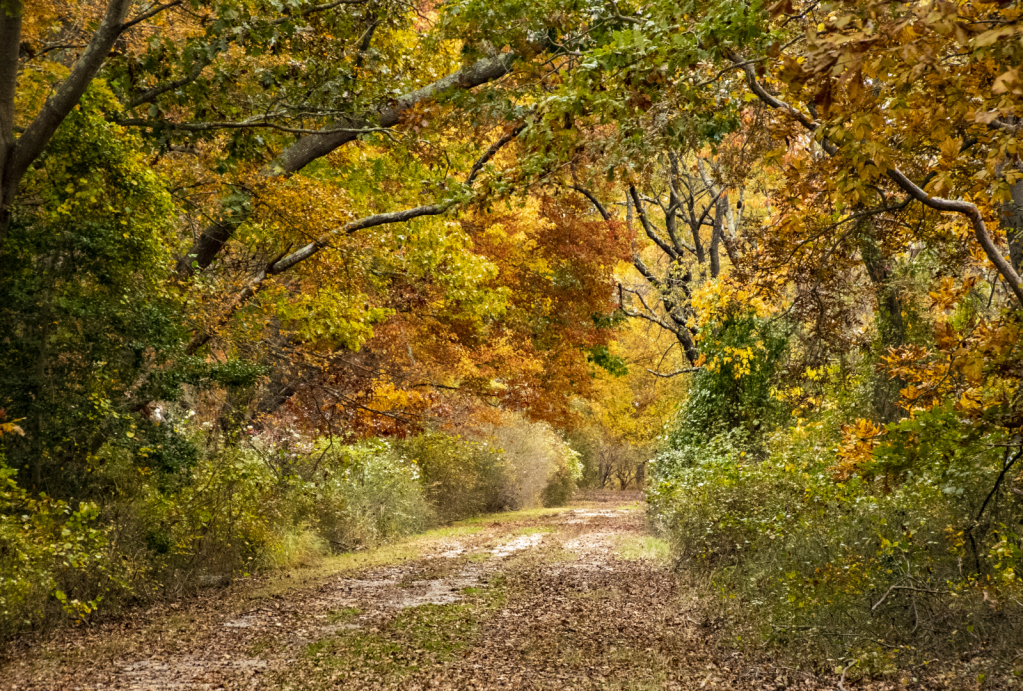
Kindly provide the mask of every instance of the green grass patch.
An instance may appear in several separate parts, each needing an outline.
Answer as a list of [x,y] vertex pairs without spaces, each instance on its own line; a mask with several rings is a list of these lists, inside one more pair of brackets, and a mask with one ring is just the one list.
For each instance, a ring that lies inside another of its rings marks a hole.
[[427,668],[451,662],[461,651],[477,642],[481,623],[492,611],[504,605],[507,596],[501,587],[467,588],[463,590],[465,601],[442,605],[429,604],[406,609],[378,629],[363,630],[345,630],[308,646],[299,665],[300,669],[291,669],[288,677],[304,679],[300,688],[335,688],[337,684],[382,682],[399,680]]
[[667,563],[670,558],[670,546],[664,539],[652,536],[640,536],[626,536],[620,539],[617,548],[617,552],[620,557],[630,560],[647,560],[659,563]]
[[456,526],[464,525],[493,524],[502,524],[521,521],[534,520],[559,514],[572,509],[561,507],[557,508],[539,508],[482,515],[477,517],[462,520],[454,524]]
[[327,617],[327,621],[332,624],[346,623],[361,613],[361,609],[354,607],[345,607],[328,613]]

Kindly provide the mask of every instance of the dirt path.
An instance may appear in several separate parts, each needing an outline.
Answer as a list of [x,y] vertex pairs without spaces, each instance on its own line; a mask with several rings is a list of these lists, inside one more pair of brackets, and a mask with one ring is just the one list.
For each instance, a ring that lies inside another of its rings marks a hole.
[[86,631],[69,632],[41,648],[8,661],[0,672],[0,686],[15,689],[354,689],[386,688],[572,689],[747,689],[813,687],[809,678],[774,672],[767,674],[716,642],[712,625],[702,621],[698,606],[665,564],[663,544],[647,534],[641,507],[633,505],[579,505],[562,511],[508,513],[423,537],[412,551],[394,550],[371,566],[339,573],[313,586],[223,595]]

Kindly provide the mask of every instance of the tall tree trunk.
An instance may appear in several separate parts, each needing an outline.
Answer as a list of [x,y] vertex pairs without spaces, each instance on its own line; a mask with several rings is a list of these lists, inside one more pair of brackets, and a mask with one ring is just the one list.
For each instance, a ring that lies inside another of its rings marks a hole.
[[14,120],[15,113],[14,104],[19,58],[19,51],[23,9],[20,0],[0,0],[0,244],[6,238],[11,219],[11,210],[18,184],[8,181],[9,162],[15,143]]
[[[875,316],[880,344],[883,350],[900,347],[906,343],[906,330],[903,315],[903,303],[897,287],[894,283],[890,261],[882,252],[876,236],[876,227],[872,218],[867,217],[859,224],[858,243],[863,264],[872,283],[875,295]],[[873,403],[877,416],[884,421],[893,421],[899,417],[898,400],[899,392],[905,383],[899,378],[890,379],[881,372],[873,385]]]

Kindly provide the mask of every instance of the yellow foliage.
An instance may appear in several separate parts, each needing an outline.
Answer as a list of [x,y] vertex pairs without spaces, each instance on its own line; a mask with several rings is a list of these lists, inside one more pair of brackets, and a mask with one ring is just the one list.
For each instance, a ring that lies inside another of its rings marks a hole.
[[698,316],[698,325],[702,327],[707,324],[722,320],[738,311],[752,309],[758,317],[769,317],[774,311],[772,305],[768,304],[758,290],[754,287],[743,285],[726,276],[715,280],[709,280],[693,292],[692,305]]
[[859,419],[852,425],[843,426],[843,440],[838,450],[838,461],[832,469],[837,479],[845,481],[861,470],[873,460],[873,451],[880,443],[880,438],[884,431],[882,427],[868,419]]

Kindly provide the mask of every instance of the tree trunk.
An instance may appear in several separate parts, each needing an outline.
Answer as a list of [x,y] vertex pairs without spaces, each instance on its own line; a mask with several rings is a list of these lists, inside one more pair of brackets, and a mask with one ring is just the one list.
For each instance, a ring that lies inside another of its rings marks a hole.
[[[875,292],[875,316],[880,344],[883,350],[900,347],[906,343],[906,335],[902,301],[897,288],[894,284],[889,259],[884,256],[877,242],[876,227],[871,217],[860,222],[858,242],[862,260]],[[873,384],[873,405],[879,419],[888,422],[898,419],[900,414],[897,404],[900,390],[905,384],[900,378],[889,379],[882,371]]]

